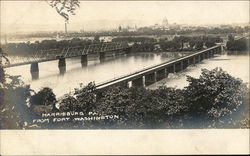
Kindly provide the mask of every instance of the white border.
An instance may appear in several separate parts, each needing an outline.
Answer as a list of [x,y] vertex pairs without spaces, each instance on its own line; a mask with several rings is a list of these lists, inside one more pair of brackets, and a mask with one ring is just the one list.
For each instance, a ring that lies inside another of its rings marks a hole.
[[249,154],[249,129],[225,129],[221,130],[217,129],[192,130],[177,129],[173,130],[0,130],[1,138],[1,155],[79,155],[134,155],[180,154]]

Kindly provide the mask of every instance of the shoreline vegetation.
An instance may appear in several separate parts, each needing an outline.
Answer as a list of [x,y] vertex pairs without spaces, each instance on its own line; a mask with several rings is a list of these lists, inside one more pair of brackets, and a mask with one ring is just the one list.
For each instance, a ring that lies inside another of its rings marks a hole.
[[[153,90],[142,88],[129,88],[120,86],[110,87],[102,91],[96,90],[95,83],[90,83],[84,87],[80,84],[80,88],[76,88],[74,94],[66,94],[61,100],[57,99],[51,88],[44,88],[36,93],[27,85],[20,80],[20,76],[13,76],[5,74],[4,70],[0,64],[0,106],[1,129],[165,129],[192,128],[196,129],[209,128],[249,128],[249,85],[245,83],[240,79],[236,78],[219,68],[211,70],[202,69],[202,72],[199,78],[195,78],[187,76],[188,85],[183,89],[179,89],[163,86]],[[66,122],[44,123],[34,123],[34,119],[39,119],[43,114],[50,113],[62,113],[65,112],[83,112],[83,114],[88,114],[95,111],[95,117],[106,116],[112,116],[116,115],[120,117],[115,119],[112,118],[100,120],[83,120]],[[245,45],[241,48],[245,40],[236,41],[233,39],[228,41],[227,48],[230,49],[230,45],[239,50],[247,48],[249,49],[249,45]],[[180,43],[184,44],[186,40],[180,38]],[[182,44],[178,45],[183,49]]]
[[[121,37],[113,38],[111,42],[119,42],[124,41],[131,45],[131,50],[129,51],[133,53],[140,52],[148,52],[175,51],[179,52],[184,51],[195,51],[211,47],[222,41],[222,39],[218,36],[176,36],[172,39],[162,38],[158,40],[152,37]],[[86,39],[74,38],[70,40],[63,40],[59,41],[55,40],[50,40],[36,41],[33,43],[28,42],[20,43],[9,43],[2,46],[3,51],[7,53],[8,55],[13,56],[25,56],[27,57],[35,55],[39,51],[44,50],[57,49],[62,51],[63,48],[80,46],[84,47],[93,44],[99,44],[104,42],[99,36],[95,36],[93,40]]]
[[[75,31],[69,31],[66,35],[64,31],[50,32],[43,31],[34,33],[26,33],[22,32],[10,34],[7,36],[11,39],[18,38],[16,39],[37,38],[54,38],[58,36],[65,37],[69,37],[76,38],[83,37],[104,36],[150,36],[150,35],[154,36],[171,35],[175,35],[177,34],[182,36],[189,35],[196,36],[200,36],[205,34],[212,35],[224,35],[232,33],[233,34],[240,34],[244,33],[249,32],[250,27],[248,26],[241,27],[239,26],[228,26],[224,25],[226,26],[220,27],[209,28],[201,26],[196,27],[192,27],[181,29],[177,27],[171,28],[169,30],[165,29],[161,29],[161,28],[157,29],[150,27],[141,27],[133,31],[130,31],[125,28],[122,28],[119,30],[108,31],[92,32],[83,31],[79,32]],[[4,38],[3,34],[1,37]]]

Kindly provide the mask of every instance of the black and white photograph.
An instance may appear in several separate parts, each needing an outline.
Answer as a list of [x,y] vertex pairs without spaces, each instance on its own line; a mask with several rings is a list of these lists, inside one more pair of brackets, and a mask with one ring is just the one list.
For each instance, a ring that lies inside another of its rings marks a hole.
[[26,132],[36,130],[42,131],[47,130],[51,131],[64,130],[70,133],[77,130],[86,131],[105,130],[130,131],[137,130],[141,131],[148,130],[243,130],[249,132],[249,43],[249,1],[95,1],[73,0],[29,0],[25,1],[1,0],[0,29],[0,126],[1,132],[21,130]]

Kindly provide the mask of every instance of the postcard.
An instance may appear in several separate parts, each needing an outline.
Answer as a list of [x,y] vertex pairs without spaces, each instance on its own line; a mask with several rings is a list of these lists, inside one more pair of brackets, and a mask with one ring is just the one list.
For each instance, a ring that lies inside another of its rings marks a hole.
[[96,1],[66,0],[14,1],[2,0],[1,4],[0,29],[1,33],[0,60],[0,85],[1,155],[102,155],[117,154],[121,155],[182,154],[249,154],[249,1]]

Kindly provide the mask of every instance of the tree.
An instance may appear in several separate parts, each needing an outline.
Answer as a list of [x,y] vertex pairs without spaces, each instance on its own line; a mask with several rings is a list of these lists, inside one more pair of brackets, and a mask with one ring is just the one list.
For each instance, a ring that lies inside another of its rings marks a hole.
[[229,34],[228,37],[228,41],[234,41],[234,36],[231,34]]
[[67,95],[60,101],[60,106],[59,110],[62,111],[66,111],[64,112],[69,111],[80,111],[76,109],[78,109],[79,102],[78,104],[78,102],[73,96]]
[[240,39],[238,40],[231,40],[227,42],[226,46],[228,50],[230,50],[235,51],[233,50],[239,51],[243,51],[249,49],[249,44],[247,39]]
[[51,105],[55,105],[56,101],[56,97],[51,88],[45,87],[42,89],[37,93],[31,97],[30,101],[32,105],[42,105],[46,106]]
[[57,13],[65,19],[65,33],[67,33],[67,24],[69,20],[69,14],[74,15],[75,15],[75,10],[80,7],[80,1],[78,0],[49,0],[47,1],[51,7],[56,9]]
[[234,114],[242,105],[245,96],[247,98],[248,90],[246,84],[243,83],[242,80],[233,77],[224,71],[220,68],[216,68],[210,71],[203,68],[201,75],[198,79],[188,76],[186,81],[189,81],[189,86],[186,87],[185,101],[189,104],[189,112],[192,117],[197,119],[201,119],[203,121],[208,120],[214,123],[218,123],[224,119],[230,118],[232,114]]
[[93,111],[96,105],[95,106],[96,98],[96,88],[94,83],[89,83],[87,86],[83,87],[82,88],[82,84],[80,89],[75,89],[74,95],[73,96],[67,95],[65,99],[63,99],[60,103],[60,110],[63,111],[81,111],[88,112]]
[[[5,73],[4,71],[2,62],[0,62],[0,115],[1,123],[0,127],[1,129],[18,128],[24,128],[30,120],[31,113],[28,108],[27,102],[31,95],[32,90],[31,90],[29,85],[24,85],[24,83],[20,80],[20,76],[11,76]],[[0,59],[4,58],[8,60],[7,55],[0,48]]]

